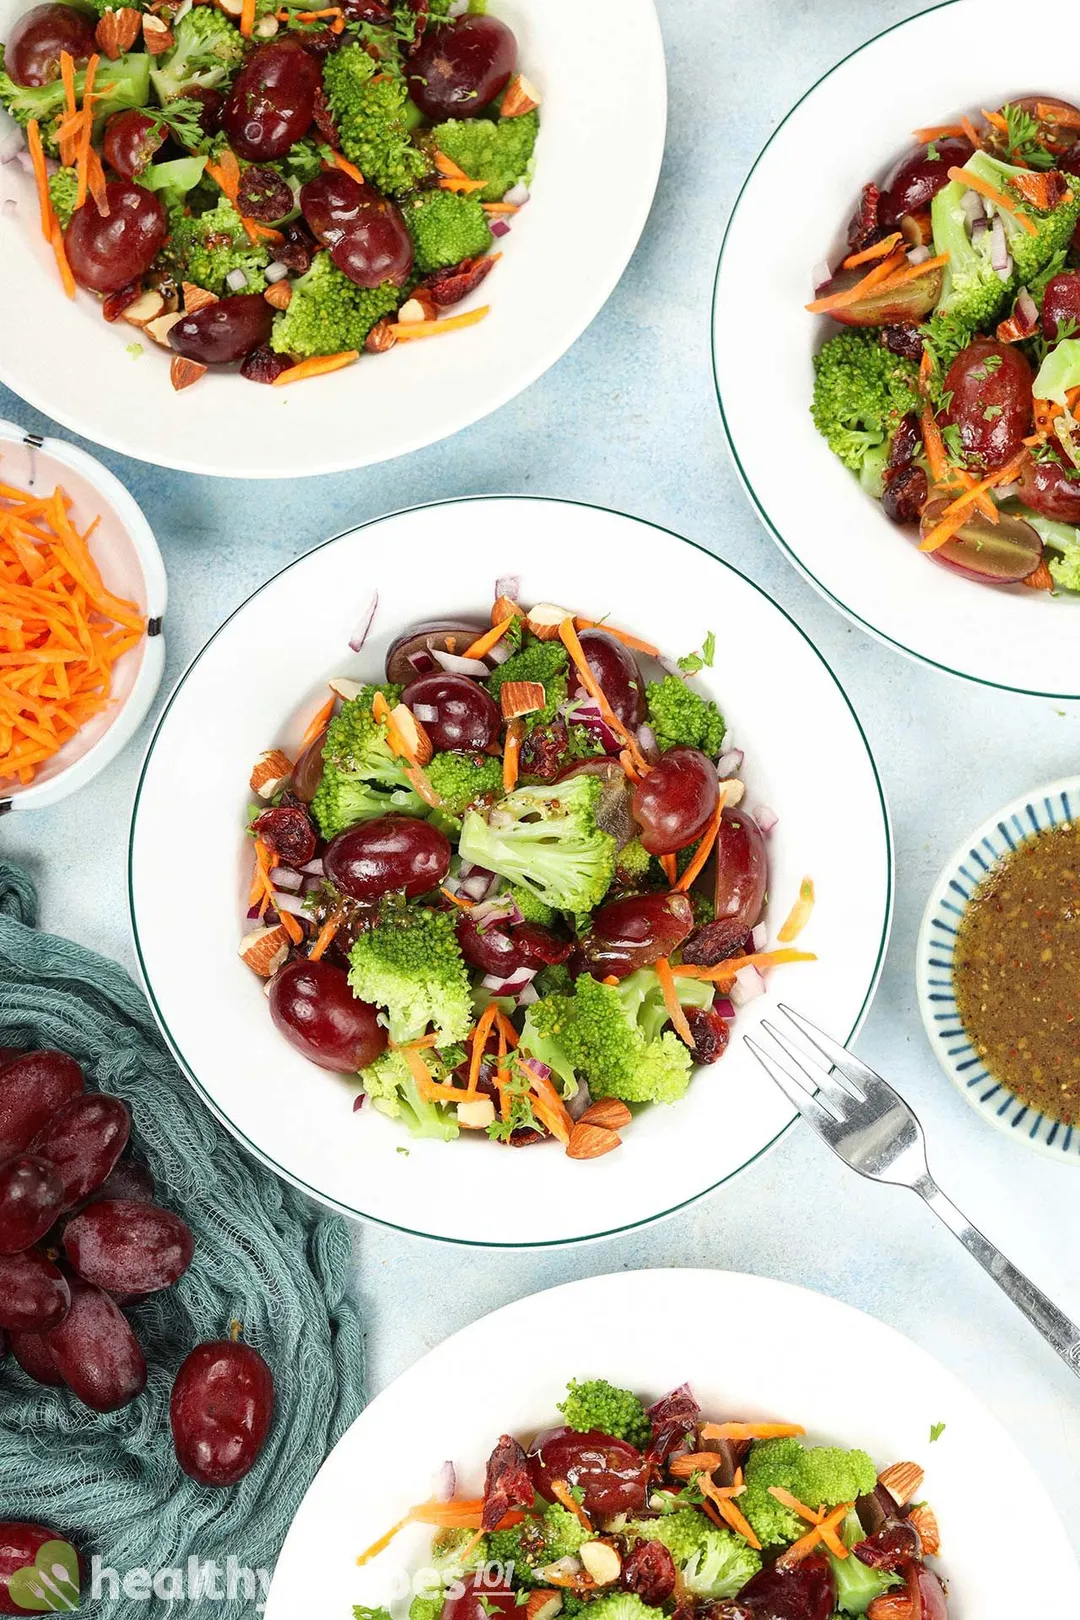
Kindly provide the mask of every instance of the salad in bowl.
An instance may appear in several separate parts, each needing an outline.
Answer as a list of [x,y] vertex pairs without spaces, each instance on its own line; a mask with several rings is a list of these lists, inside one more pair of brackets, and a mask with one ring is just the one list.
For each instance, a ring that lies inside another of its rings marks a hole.
[[[287,1041],[321,1068],[358,1076],[363,1100],[419,1136],[451,1141],[465,1131],[514,1148],[555,1139],[572,1159],[598,1159],[617,1148],[637,1106],[682,1099],[695,1071],[722,1058],[738,1006],[763,992],[767,971],[812,957],[792,944],[811,917],[815,892],[808,876],[785,921],[768,908],[770,810],[744,805],[743,756],[715,703],[694,690],[691,677],[713,661],[715,637],[675,663],[641,637],[549,602],[522,607],[518,579],[499,580],[489,622],[447,619],[408,626],[390,642],[383,668],[365,682],[335,677],[295,756],[269,749],[254,766],[246,831],[253,844],[252,879],[239,954],[267,983],[268,1012]],[[377,609],[376,597],[352,646],[361,649]]]

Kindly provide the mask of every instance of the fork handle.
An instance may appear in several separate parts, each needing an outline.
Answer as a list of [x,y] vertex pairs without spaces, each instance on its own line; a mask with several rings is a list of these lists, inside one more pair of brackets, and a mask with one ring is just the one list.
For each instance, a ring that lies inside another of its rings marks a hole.
[[915,1187],[927,1204],[973,1256],[1062,1358],[1074,1373],[1080,1376],[1080,1327],[1069,1318],[1023,1273],[1016,1267],[975,1227],[930,1178]]

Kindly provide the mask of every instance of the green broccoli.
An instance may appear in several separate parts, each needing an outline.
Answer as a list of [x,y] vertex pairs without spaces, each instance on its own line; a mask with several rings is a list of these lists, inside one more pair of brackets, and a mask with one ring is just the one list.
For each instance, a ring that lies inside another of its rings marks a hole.
[[1043,360],[1032,387],[1034,397],[1056,402],[1064,406],[1068,404],[1068,394],[1080,381],[1080,340],[1074,337],[1062,340],[1048,352]]
[[449,752],[440,752],[435,754],[424,769],[431,786],[443,802],[444,813],[460,818],[474,803],[501,795],[503,780],[502,760],[491,756]]
[[[539,1000],[529,1005],[520,1035],[519,1051],[546,1065],[557,1078],[563,1097],[570,1098],[577,1094],[579,1085],[574,1066],[562,1044],[562,1033],[573,1009],[573,983],[563,967],[566,978],[564,985],[548,987]],[[545,975],[552,970],[544,969]]]
[[827,342],[814,358],[814,395],[811,412],[815,425],[837,455],[851,471],[858,472],[867,453],[891,436],[903,415],[921,408],[917,387],[917,364],[882,347],[874,331],[849,327]]
[[386,1009],[391,1040],[399,1044],[420,1039],[432,1025],[441,1044],[465,1039],[474,1024],[469,975],[456,939],[454,919],[450,914],[415,905],[411,907],[385,907],[376,925],[359,936],[351,949],[349,982],[356,996]]
[[1034,527],[1048,551],[1046,560],[1056,585],[1065,590],[1080,592],[1080,531],[1071,525],[1044,518],[1025,509],[1018,509],[1018,514]]
[[615,882],[624,887],[638,887],[646,885],[655,880],[660,869],[654,858],[644,848],[639,838],[634,838],[620,848],[616,854],[615,875]]
[[720,753],[727,724],[715,703],[702,697],[679,676],[665,675],[663,680],[646,684],[648,718],[661,751],[680,746],[694,747],[714,758]]
[[493,871],[526,889],[554,909],[586,913],[598,904],[610,885],[614,867],[615,839],[597,826],[596,813],[603,790],[599,778],[583,774],[553,785],[524,785],[498,802],[491,814],[495,822],[472,809],[464,819],[459,847],[462,858]]
[[[439,1620],[446,1601],[445,1592],[433,1593],[420,1592],[413,1596],[408,1611],[408,1620]],[[357,1620],[367,1620],[362,1616],[354,1609]]]
[[543,710],[527,716],[532,725],[550,722],[561,704],[566,700],[568,689],[568,655],[561,641],[541,641],[531,637],[521,648],[493,670],[486,684],[490,695],[498,704],[502,687],[508,682],[532,682],[544,685],[546,701]]
[[[234,270],[241,270],[247,278],[247,291],[260,293],[266,286],[263,270],[269,260],[267,249],[249,242],[239,215],[231,203],[223,197],[216,207],[198,216],[172,213],[170,235],[161,258],[178,279],[186,280],[219,296],[225,292],[227,276]],[[181,163],[194,163],[202,160],[185,158]]]
[[579,1383],[572,1378],[567,1387],[567,1398],[557,1406],[570,1428],[583,1432],[594,1430],[628,1441],[639,1449],[644,1449],[651,1437],[651,1423],[639,1398],[629,1391],[615,1386],[602,1378]]
[[[655,1041],[661,1034],[669,1019],[659,979],[654,969],[644,968],[636,971],[621,980],[616,988],[626,1017],[635,1023],[647,1042]],[[708,980],[697,980],[679,976],[675,980],[679,1002],[683,1007],[691,1009],[706,1009],[712,1005],[715,992],[714,986]]]
[[451,120],[436,126],[429,135],[435,147],[454,162],[469,178],[487,181],[483,191],[472,193],[482,202],[499,202],[512,187],[527,177],[539,129],[538,113],[533,111],[517,118]]
[[310,808],[324,838],[330,839],[350,825],[391,812],[422,815],[425,805],[412,789],[403,766],[390,749],[385,724],[375,720],[371,707],[376,692],[381,692],[391,708],[399,701],[402,688],[394,685],[364,686],[330,722],[323,748],[324,773]]
[[[44,146],[53,155],[56,151],[56,130],[65,111],[65,91],[60,77],[38,87],[26,87],[15,83],[3,70],[3,46],[0,44],[0,103],[20,125],[25,126],[31,118],[39,122]],[[94,124],[96,133],[112,113],[146,105],[150,92],[150,56],[140,52],[122,56],[102,69],[95,93]],[[76,94],[81,97],[85,84],[85,69],[79,69],[75,76]]]
[[672,1031],[649,1041],[638,1023],[636,996],[627,1007],[619,987],[605,985],[584,973],[575,982],[574,994],[551,994],[528,1007],[520,1047],[550,1066],[565,1083],[576,1075],[584,1076],[594,1097],[615,1096],[629,1103],[674,1102],[684,1096],[691,1074],[690,1052]]
[[491,1533],[487,1538],[487,1559],[508,1568],[513,1565],[513,1584],[518,1587],[542,1585],[544,1568],[560,1559],[575,1555],[589,1535],[575,1515],[558,1503],[545,1504],[539,1513],[529,1515],[520,1523],[512,1528]]
[[612,1592],[597,1599],[588,1605],[589,1620],[662,1620],[664,1613],[663,1609],[647,1606],[637,1594],[626,1592]]
[[359,288],[334,265],[328,253],[317,253],[308,273],[292,282],[292,297],[286,309],[277,316],[271,337],[271,347],[277,352],[297,355],[302,358],[362,349],[369,332],[378,320],[396,311],[404,296],[402,290],[388,282],[374,289]]
[[829,1552],[828,1556],[834,1577],[837,1608],[847,1615],[864,1615],[872,1602],[890,1590],[903,1584],[901,1576],[870,1567],[851,1554],[845,1559],[841,1559]]
[[391,1620],[390,1611],[384,1607],[372,1607],[361,1605],[353,1605],[353,1620]]
[[[964,165],[964,169],[996,188],[1003,195],[1016,198],[1016,209],[1011,211],[991,205],[1002,221],[1014,267],[1010,288],[1032,285],[1055,256],[1068,248],[1080,216],[1080,185],[1068,175],[1071,189],[1063,200],[1048,210],[1040,211],[1025,200],[1013,182],[1021,176],[1031,179],[1030,171],[1008,164],[979,149]],[[1020,216],[1026,216],[1036,227],[1034,234],[1025,228]]]
[[485,254],[493,243],[487,216],[475,195],[463,196],[443,190],[430,190],[403,205],[403,214],[414,243],[416,271],[422,275],[459,264],[464,260]]
[[368,182],[387,194],[398,195],[414,188],[418,180],[431,173],[431,160],[412,142],[409,123],[409,101],[406,83],[401,75],[387,69],[387,58],[377,63],[359,41],[329,54],[323,68],[323,88],[346,157],[360,168]]
[[174,46],[158,58],[150,76],[159,99],[163,106],[190,88],[212,89],[222,87],[240,67],[247,44],[239,31],[222,12],[211,6],[197,6],[173,26]]
[[522,886],[510,884],[505,891],[506,897],[512,899],[520,911],[525,921],[531,922],[550,928],[559,923],[559,915],[557,911],[539,899]]
[[[207,160],[205,156],[188,156],[159,163],[151,163],[139,174],[138,183],[159,195],[160,200],[174,219],[176,211],[184,206],[185,198],[202,182]],[[260,274],[257,279],[265,286],[263,279]]]
[[764,1546],[792,1543],[806,1531],[805,1523],[770,1494],[769,1486],[782,1487],[811,1508],[830,1508],[855,1499],[876,1489],[877,1477],[873,1462],[865,1452],[828,1447],[807,1448],[794,1438],[782,1438],[753,1444],[745,1465],[746,1488],[738,1504]]
[[71,167],[60,167],[50,178],[48,184],[49,193],[53,208],[62,229],[66,229],[75,210],[78,185],[77,171]]
[[762,1568],[762,1559],[748,1544],[730,1530],[717,1527],[693,1507],[687,1507],[653,1520],[630,1521],[622,1532],[631,1540],[657,1540],[667,1547],[678,1567],[681,1584],[694,1596],[711,1599],[734,1597]]

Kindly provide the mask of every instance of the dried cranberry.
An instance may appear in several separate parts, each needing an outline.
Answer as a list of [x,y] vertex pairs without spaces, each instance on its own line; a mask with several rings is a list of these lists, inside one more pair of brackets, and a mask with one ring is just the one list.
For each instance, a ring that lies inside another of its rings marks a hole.
[[304,48],[309,54],[321,61],[338,50],[347,41],[344,33],[335,33],[330,27],[303,32],[299,37]]
[[490,272],[496,261],[494,255],[484,255],[462,261],[456,266],[435,272],[426,279],[425,286],[438,307],[449,307],[461,301],[478,287]]
[[920,1557],[922,1551],[921,1540],[915,1525],[906,1520],[891,1519],[875,1534],[854,1545],[852,1552],[861,1562],[869,1567],[890,1572],[897,1572],[910,1561]]
[[406,55],[413,55],[419,47],[427,27],[430,14],[430,0],[408,0],[415,17],[415,28],[414,37],[407,49]]
[[482,1517],[482,1528],[489,1531],[497,1527],[508,1510],[515,1507],[531,1507],[534,1499],[534,1490],[527,1457],[521,1445],[511,1436],[505,1434],[499,1440],[489,1458],[487,1466]]
[[909,466],[914,460],[916,454],[922,443],[922,436],[919,420],[913,411],[903,416],[891,440],[888,464],[890,468],[900,468]]
[[854,252],[861,251],[878,239],[881,233],[879,222],[880,194],[879,188],[873,183],[869,183],[863,187],[857,210],[849,223],[847,237],[850,249]]
[[927,476],[923,468],[915,465],[885,469],[882,507],[890,519],[899,524],[918,523],[929,493]]
[[638,1595],[645,1605],[660,1606],[672,1595],[676,1582],[676,1572],[673,1558],[667,1547],[659,1541],[645,1541],[634,1544],[622,1563],[621,1584],[625,1589]]
[[287,356],[278,354],[265,346],[254,350],[246,356],[240,367],[240,374],[249,381],[272,384],[277,376],[291,368],[293,363]]
[[828,1620],[834,1611],[834,1581],[829,1565],[823,1556],[817,1555],[805,1559],[793,1567],[776,1564],[759,1572],[740,1592],[735,1613],[739,1612],[739,1607],[756,1620]]
[[717,1062],[726,1049],[730,1036],[729,1026],[721,1016],[712,1009],[686,1009],[686,1016],[693,1040],[691,1052],[694,1063],[703,1066]]
[[280,219],[293,208],[293,193],[287,182],[273,169],[253,164],[243,172],[237,191],[237,204],[241,215],[268,224]]
[[313,117],[317,129],[327,143],[335,150],[340,150],[341,143],[339,133],[324,93],[321,88],[315,94]]
[[908,322],[885,326],[880,331],[879,340],[882,346],[899,355],[916,360],[921,360],[924,349],[924,341],[920,327],[916,324]]
[[651,1438],[647,1456],[651,1464],[661,1465],[673,1450],[694,1436],[700,1415],[700,1407],[688,1386],[682,1385],[658,1401],[647,1411],[651,1424]]
[[274,852],[280,864],[298,868],[313,859],[317,844],[315,832],[306,811],[301,808],[281,806],[264,811],[253,823],[254,830]]
[[569,746],[569,737],[566,725],[561,719],[556,719],[548,724],[534,727],[523,738],[519,755],[519,765],[522,775],[544,782],[555,781],[567,761]]
[[142,289],[140,281],[134,281],[117,291],[109,294],[103,299],[102,312],[104,319],[109,323],[117,321],[125,310],[140,297]]
[[745,935],[732,939],[729,919],[718,919],[699,928],[687,938],[682,947],[682,961],[689,965],[712,967],[729,958],[745,954],[747,947],[747,940]]
[[310,269],[316,250],[315,239],[303,221],[297,220],[283,225],[279,228],[285,240],[274,247],[274,258],[298,275],[303,275]]

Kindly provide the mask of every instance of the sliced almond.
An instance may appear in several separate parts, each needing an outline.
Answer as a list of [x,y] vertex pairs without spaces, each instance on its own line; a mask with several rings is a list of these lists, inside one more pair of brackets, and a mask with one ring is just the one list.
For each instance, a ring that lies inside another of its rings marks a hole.
[[622,1569],[621,1559],[615,1547],[606,1541],[592,1540],[583,1543],[578,1550],[578,1555],[585,1570],[592,1578],[597,1586],[606,1586],[614,1584],[620,1577]]
[[599,1528],[606,1534],[614,1535],[620,1533],[628,1522],[628,1514],[624,1512],[612,1514],[599,1519]]
[[146,327],[150,322],[163,314],[166,308],[164,299],[161,293],[154,289],[145,291],[122,311],[122,318],[131,324],[141,328]]
[[564,1601],[561,1592],[556,1590],[536,1589],[529,1593],[524,1610],[525,1620],[553,1620],[562,1610]]
[[356,698],[363,689],[362,684],[350,678],[342,677],[334,677],[328,683],[330,690],[343,701],[347,702]]
[[239,21],[243,11],[243,0],[213,0],[216,7],[232,20]]
[[500,107],[500,115],[505,118],[520,117],[536,109],[541,103],[540,93],[532,83],[523,75],[518,74],[511,78]]
[[171,29],[161,18],[145,12],[142,19],[142,33],[147,52],[152,56],[159,56],[171,49],[175,42]]
[[731,778],[722,785],[725,791],[724,802],[725,808],[732,808],[743,800],[745,793],[745,785],[739,778]]
[[397,336],[394,325],[388,318],[384,317],[375,323],[367,334],[364,346],[367,353],[381,353],[389,351],[396,344]]
[[270,800],[291,777],[293,763],[282,750],[277,749],[264,752],[257,761],[252,771],[249,783],[251,790],[266,800]]
[[924,1482],[925,1474],[923,1468],[915,1462],[906,1461],[896,1463],[885,1469],[879,1476],[879,1484],[887,1489],[901,1508],[912,1501]]
[[528,627],[539,640],[553,640],[558,638],[560,626],[565,619],[572,616],[567,609],[551,603],[541,603],[528,610],[525,616]]
[[604,1155],[621,1145],[621,1139],[617,1133],[602,1127],[577,1121],[572,1128],[566,1152],[573,1159],[584,1160],[593,1159]]
[[182,391],[200,380],[207,372],[207,366],[179,354],[174,354],[170,366],[170,382],[175,391]]
[[399,323],[404,325],[429,321],[437,318],[438,308],[431,297],[422,290],[418,290],[399,309],[397,318]]
[[391,710],[389,718],[397,730],[408,753],[414,762],[422,767],[432,758],[433,746],[425,729],[405,704],[400,703]]
[[507,596],[499,596],[494,602],[491,615],[491,623],[493,627],[503,622],[509,617],[522,615],[522,610],[518,604]]
[[218,301],[216,295],[206,289],[195,284],[183,281],[182,288],[185,313],[191,314]]
[[264,978],[270,978],[284,963],[289,953],[289,937],[284,927],[279,924],[271,927],[261,926],[254,929],[244,936],[239,947],[239,954],[244,961],[255,973]]
[[543,1568],[539,1572],[544,1581],[551,1586],[581,1590],[591,1588],[591,1578],[585,1574],[580,1559],[571,1555],[559,1559]]
[[476,1130],[485,1130],[495,1121],[495,1109],[491,1098],[484,1097],[474,1102],[458,1104],[456,1112],[457,1122],[462,1128]]
[[[184,317],[178,311],[161,315],[142,324],[142,328],[155,342],[164,347],[169,347],[168,335],[172,327]],[[129,312],[125,312],[125,318],[130,318]]]
[[110,60],[115,61],[129,50],[139,36],[141,29],[141,15],[138,9],[126,6],[118,8],[107,8],[102,14],[95,30],[95,41],[100,51]]
[[594,1125],[610,1131],[619,1131],[632,1121],[631,1111],[624,1102],[616,1098],[605,1098],[593,1101],[580,1117],[579,1123]]
[[272,15],[266,15],[255,24],[254,31],[255,37],[265,40],[274,37],[278,31],[280,26],[278,18]]
[[940,1530],[936,1516],[932,1509],[925,1503],[912,1508],[907,1518],[918,1532],[922,1547],[922,1552],[925,1557],[934,1557],[940,1552],[941,1546]]
[[544,709],[546,701],[545,689],[543,683],[522,681],[507,681],[500,687],[500,704],[503,718],[508,720]]
[[283,279],[268,286],[263,293],[264,300],[275,309],[282,310],[286,309],[292,300],[293,292],[291,282],[287,279]]

